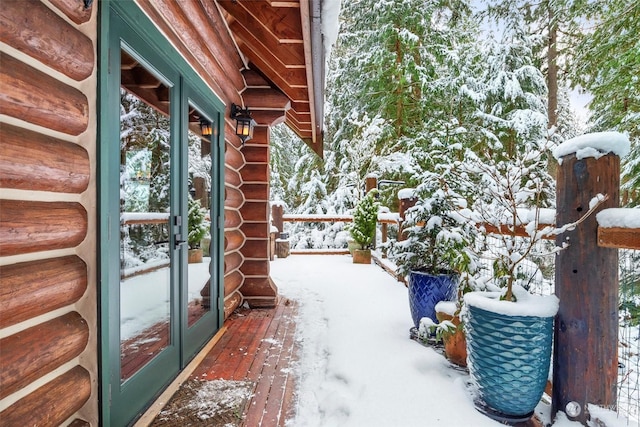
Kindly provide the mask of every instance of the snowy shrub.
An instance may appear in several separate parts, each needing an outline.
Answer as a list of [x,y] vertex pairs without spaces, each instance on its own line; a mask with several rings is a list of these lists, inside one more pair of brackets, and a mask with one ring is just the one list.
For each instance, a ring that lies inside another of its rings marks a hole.
[[208,229],[208,225],[205,219],[205,212],[202,208],[199,200],[195,200],[189,194],[188,203],[188,242],[190,250],[200,248],[201,240],[207,235]]
[[418,200],[415,206],[407,210],[403,229],[407,237],[404,241],[390,243],[390,250],[400,274],[406,275],[411,271],[423,271],[435,274],[451,272],[462,273],[476,268],[476,255],[471,251],[476,229],[469,219],[470,213],[465,209],[466,203],[462,197],[449,187],[443,179],[434,173],[425,173],[422,178],[423,183],[416,188]]
[[374,198],[378,190],[371,190],[368,194],[359,201],[353,213],[353,222],[346,227],[354,241],[363,249],[370,249],[372,245],[377,224],[379,202]]

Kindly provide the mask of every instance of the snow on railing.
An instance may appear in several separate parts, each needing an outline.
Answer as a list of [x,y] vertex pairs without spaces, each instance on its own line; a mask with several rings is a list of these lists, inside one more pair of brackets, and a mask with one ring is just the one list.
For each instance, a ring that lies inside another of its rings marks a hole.
[[634,249],[640,249],[640,209],[636,208],[610,208],[603,210],[596,215],[598,223],[598,245],[602,247]]

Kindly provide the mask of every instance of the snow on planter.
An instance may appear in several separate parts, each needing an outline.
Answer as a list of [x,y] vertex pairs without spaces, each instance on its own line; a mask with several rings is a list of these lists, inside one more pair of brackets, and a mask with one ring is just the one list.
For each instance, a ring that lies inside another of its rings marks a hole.
[[625,135],[618,132],[600,132],[587,134],[568,140],[561,144],[552,151],[554,156],[560,163],[562,157],[572,154],[576,154],[577,159],[582,159],[590,157],[599,158],[609,153],[615,154],[622,158],[628,154],[630,150],[630,139]]
[[478,308],[495,313],[511,316],[527,316],[546,317],[553,316],[557,313],[559,306],[559,299],[554,295],[543,296],[541,295],[533,295],[518,285],[513,285],[513,291],[518,302],[502,301],[500,299],[501,292],[470,292],[464,295],[464,300],[467,305],[472,305]]

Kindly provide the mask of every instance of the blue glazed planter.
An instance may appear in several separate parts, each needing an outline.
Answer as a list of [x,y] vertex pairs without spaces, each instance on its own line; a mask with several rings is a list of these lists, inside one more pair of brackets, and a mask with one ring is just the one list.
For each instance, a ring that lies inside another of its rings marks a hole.
[[429,317],[436,323],[435,305],[441,301],[455,301],[457,298],[457,294],[459,278],[458,274],[443,274],[433,275],[428,273],[417,271],[411,271],[409,275],[408,287],[409,305],[415,328],[419,328],[420,319],[424,317]]
[[544,391],[548,377],[551,353],[554,317],[512,316],[494,313],[468,304],[468,314],[466,318],[465,329],[467,344],[469,373],[478,390],[478,396],[489,409],[509,417],[520,417],[527,418],[531,416]]

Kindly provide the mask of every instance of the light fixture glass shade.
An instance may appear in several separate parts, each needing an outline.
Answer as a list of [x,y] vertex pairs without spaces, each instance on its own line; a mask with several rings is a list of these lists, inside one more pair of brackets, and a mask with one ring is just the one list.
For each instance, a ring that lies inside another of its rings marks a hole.
[[212,134],[212,126],[210,122],[206,120],[201,120],[200,123],[201,132],[202,136],[211,136]]
[[243,142],[252,138],[253,134],[253,123],[256,123],[250,118],[238,118],[236,125],[236,135],[243,139]]
[[243,109],[239,107],[232,103],[231,117],[236,120],[236,127],[235,132],[238,137],[242,140],[243,145],[248,140],[252,139],[253,135],[253,129],[256,124],[255,120],[251,119],[251,114],[248,108]]

